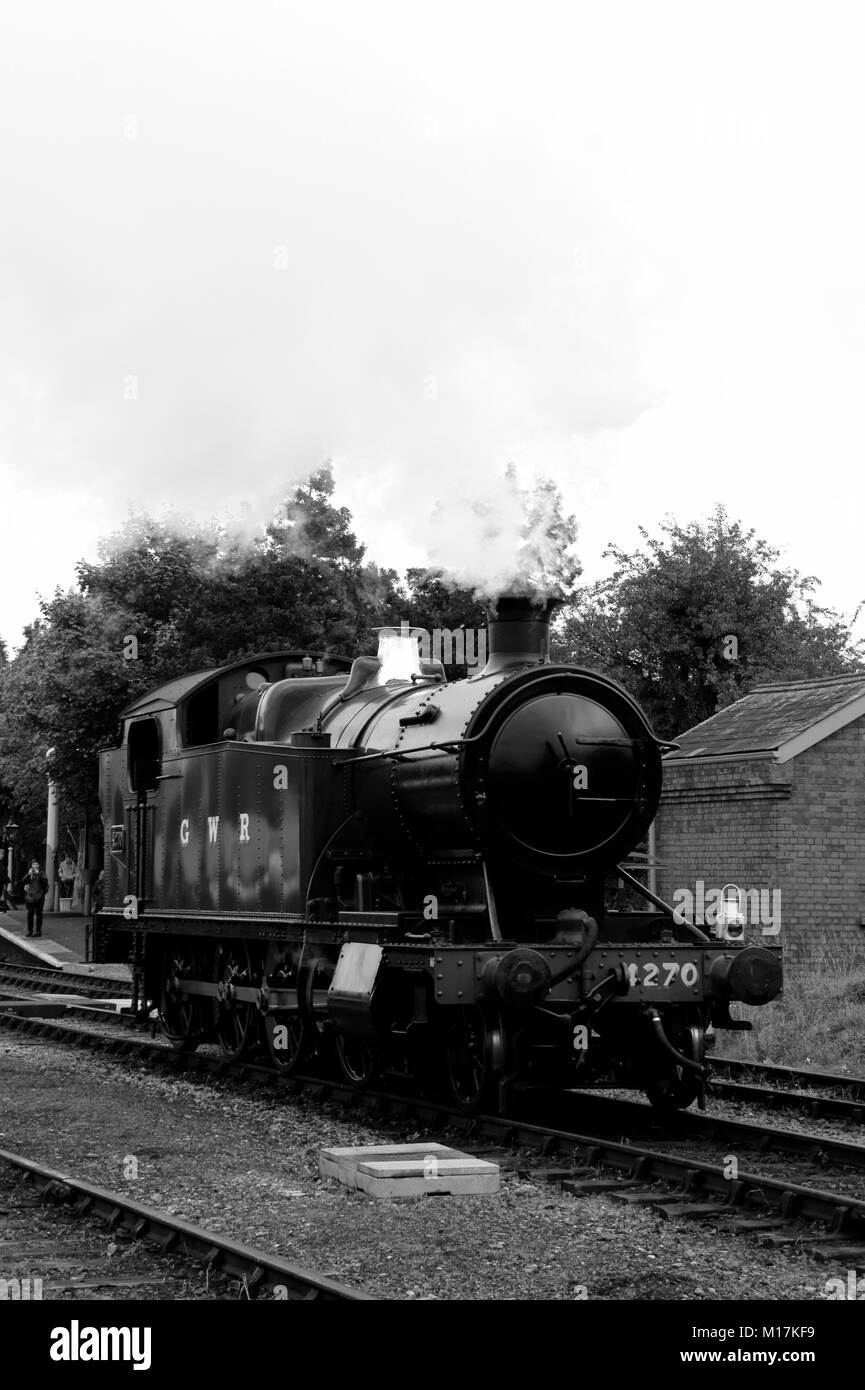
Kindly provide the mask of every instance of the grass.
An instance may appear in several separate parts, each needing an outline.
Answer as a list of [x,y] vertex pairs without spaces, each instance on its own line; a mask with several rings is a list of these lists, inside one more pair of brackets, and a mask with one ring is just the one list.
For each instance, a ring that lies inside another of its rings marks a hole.
[[760,1008],[733,1005],[732,1015],[753,1022],[751,1033],[716,1032],[718,1054],[774,1064],[801,1066],[865,1075],[865,942],[844,949],[824,938],[816,938],[807,966],[786,969],[783,996]]

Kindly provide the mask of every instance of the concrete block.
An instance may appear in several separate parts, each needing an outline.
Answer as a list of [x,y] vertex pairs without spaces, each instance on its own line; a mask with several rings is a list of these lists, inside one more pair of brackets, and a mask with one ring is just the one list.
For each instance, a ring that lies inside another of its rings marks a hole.
[[499,1166],[438,1143],[423,1144],[379,1145],[328,1149],[320,1152],[319,1167],[322,1176],[335,1178],[344,1185],[361,1190],[378,1198],[443,1194],[452,1195],[473,1195],[499,1192]]

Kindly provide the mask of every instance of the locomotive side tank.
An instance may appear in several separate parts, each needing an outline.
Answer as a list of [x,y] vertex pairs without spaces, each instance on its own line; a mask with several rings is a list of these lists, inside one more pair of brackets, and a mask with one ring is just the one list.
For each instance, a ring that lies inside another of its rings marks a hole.
[[488,662],[479,674],[448,684],[438,663],[421,664],[413,637],[385,629],[377,658],[327,659],[308,653],[271,654],[161,688],[125,711],[120,745],[102,755],[102,792],[106,834],[106,894],[96,933],[101,958],[133,958],[142,1008],[157,1007],[167,1034],[182,1048],[215,1038],[232,1057],[263,1043],[285,1070],[314,1060],[362,1087],[384,1070],[431,1085],[443,1082],[462,1109],[505,1103],[510,1091],[536,1085],[630,1085],[644,1089],[658,1105],[688,1105],[702,1090],[705,1028],[731,1026],[728,1002],[765,1003],[781,988],[779,952],[712,939],[655,901],[645,913],[605,911],[605,879],[644,836],[658,808],[663,747],[632,697],[609,677],[549,660],[550,604],[504,595],[489,611]]

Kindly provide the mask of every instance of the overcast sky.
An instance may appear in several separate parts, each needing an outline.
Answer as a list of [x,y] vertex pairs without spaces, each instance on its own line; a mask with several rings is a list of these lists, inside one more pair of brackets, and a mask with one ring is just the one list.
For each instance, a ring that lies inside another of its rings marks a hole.
[[850,612],[864,595],[862,477],[865,452],[865,246],[863,20],[854,6],[768,4],[384,3],[194,4],[29,2],[5,13],[0,36],[0,483],[6,516],[0,535],[1,634],[14,648],[42,593],[74,581],[73,565],[136,506],[174,505],[202,516],[240,509],[261,524],[290,484],[332,456],[340,494],[373,558],[402,567],[471,547],[468,501],[492,496],[506,464],[557,478],[581,525],[578,549],[586,578],[599,575],[604,544],[635,545],[638,525],[705,516],[718,502],[783,550],[784,561],[823,579],[822,601]]

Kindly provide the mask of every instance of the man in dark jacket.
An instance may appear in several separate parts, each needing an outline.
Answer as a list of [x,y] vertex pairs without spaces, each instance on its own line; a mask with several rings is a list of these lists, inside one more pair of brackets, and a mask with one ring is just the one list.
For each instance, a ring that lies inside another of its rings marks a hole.
[[35,858],[31,863],[31,867],[24,881],[25,893],[25,902],[27,913],[27,936],[42,937],[42,926],[44,902],[48,889],[48,880],[41,870],[38,862]]

